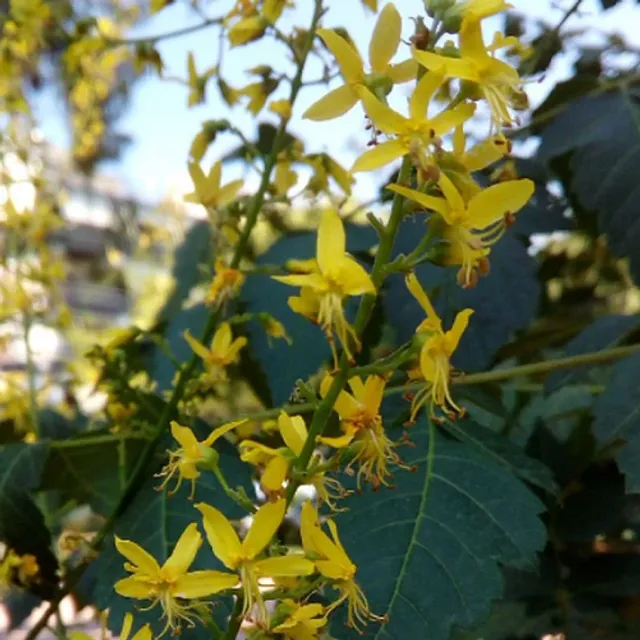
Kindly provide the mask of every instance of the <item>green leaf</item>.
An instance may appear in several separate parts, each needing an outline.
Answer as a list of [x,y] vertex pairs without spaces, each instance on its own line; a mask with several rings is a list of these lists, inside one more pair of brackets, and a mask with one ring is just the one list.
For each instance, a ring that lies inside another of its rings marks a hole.
[[[368,638],[410,638],[449,639],[453,626],[472,627],[488,615],[492,601],[502,595],[503,581],[500,565],[535,570],[537,553],[545,545],[545,530],[538,517],[544,506],[532,492],[502,466],[468,445],[430,436],[424,419],[409,431],[415,446],[401,449],[400,453],[408,464],[417,466],[415,471],[398,470],[394,477],[394,490],[366,491],[345,501],[348,510],[335,516],[343,544],[358,568],[357,579],[367,595],[372,612],[389,615],[389,622],[367,626]],[[341,639],[359,638],[357,632],[341,628],[339,619],[334,623]]]
[[[254,358],[259,364],[267,379],[273,402],[275,406],[285,403],[291,394],[298,379],[305,379],[317,371],[322,364],[327,361],[331,354],[329,346],[321,330],[309,321],[291,310],[287,302],[289,297],[298,295],[299,289],[282,284],[265,275],[258,274],[248,278],[241,292],[241,296],[249,312],[267,312],[283,323],[293,343],[289,345],[283,340],[272,340],[270,345],[263,328],[258,321],[248,323],[247,327]],[[283,237],[258,259],[258,264],[281,265],[292,259],[305,259],[314,257],[316,252],[316,233],[304,232]],[[354,254],[366,252],[375,242],[375,234],[372,228],[346,224],[347,250]]]
[[[167,486],[162,490],[156,489],[162,480],[151,476],[115,524],[114,535],[135,541],[162,563],[168,558],[180,535],[191,522],[201,522],[201,516],[193,505],[201,502],[211,504],[225,513],[229,518],[240,518],[247,515],[238,505],[226,496],[212,473],[204,472],[198,481],[194,501],[189,500],[190,484],[185,482],[180,490],[169,498]],[[160,619],[161,609],[157,606],[148,611],[140,611],[139,604],[146,605],[148,601],[136,601],[119,596],[114,590],[114,583],[129,574],[123,569],[124,559],[117,551],[110,537],[97,561],[96,576],[93,598],[100,609],[110,608],[109,627],[113,632],[119,632],[126,612],[133,613],[138,624],[152,623],[155,638],[159,636],[164,624]],[[251,497],[252,487],[249,467],[240,461],[235,450],[228,442],[219,440],[215,446],[220,455],[220,466],[230,487],[242,486]],[[211,569],[225,569],[213,555],[206,539],[190,570]],[[231,610],[228,602],[221,598],[214,598],[215,607],[212,612],[218,624],[224,627]],[[185,627],[180,637],[184,640],[209,640],[211,632],[199,627],[193,630]],[[205,435],[198,432],[198,437]]]
[[[165,327],[165,335],[170,352],[176,360],[181,362],[188,358],[191,352],[182,337],[182,332],[188,327],[196,337],[204,326],[208,312],[204,305],[197,305],[187,310],[183,310],[183,306],[195,286],[201,282],[202,265],[210,267],[213,261],[211,229],[209,222],[202,221],[194,224],[188,232],[182,244],[177,248],[172,273],[175,285],[171,295],[158,315],[158,322]],[[157,391],[161,392],[170,388],[175,370],[172,360],[159,347],[155,347],[150,358],[150,375],[157,383]]]
[[[415,270],[418,279],[431,296],[446,328],[451,326],[457,312],[466,307],[474,308],[474,314],[454,356],[453,361],[456,366],[466,371],[479,371],[488,368],[497,350],[509,340],[514,332],[527,326],[537,310],[540,288],[536,275],[536,265],[521,242],[509,232],[496,244],[491,253],[491,269],[488,275],[481,278],[477,286],[471,289],[463,289],[456,282],[457,267],[443,268],[428,264],[419,265]],[[388,319],[397,332],[398,342],[406,342],[412,338],[417,326],[424,318],[424,312],[408,291],[401,275],[397,274],[389,278],[385,301],[385,311]],[[425,232],[425,227],[419,216],[404,221],[400,228],[395,247],[397,253],[409,253],[416,245]]]
[[47,455],[47,447],[42,444],[31,445],[25,444],[11,444],[0,448],[0,540],[19,554],[33,554],[39,563],[41,581],[31,589],[33,593],[45,599],[51,597],[57,581],[57,561],[51,550],[51,537],[42,513],[35,503],[31,493],[40,483],[44,461]]
[[594,409],[595,420],[593,430],[597,444],[604,446],[621,441],[625,443],[616,456],[619,468],[625,474],[627,492],[640,493],[640,383],[640,354],[636,354],[621,361],[614,367],[606,389],[597,399]]
[[[583,330],[575,337],[567,343],[563,356],[574,356],[606,349],[619,345],[626,335],[640,324],[640,317],[636,315],[612,315],[599,318]],[[592,365],[564,369],[553,373],[547,378],[545,385],[545,392],[550,393],[568,385],[589,382],[594,369]]]
[[504,436],[498,435],[490,430],[479,425],[468,419],[464,419],[453,423],[447,422],[443,424],[444,428],[457,439],[468,444],[504,468],[512,474],[533,485],[541,488],[551,494],[557,493],[558,488],[551,471],[541,462],[527,455],[523,449]]
[[571,152],[572,188],[585,208],[597,212],[599,229],[607,235],[609,246],[616,256],[629,258],[631,272],[636,281],[640,281],[640,252],[636,249],[640,244],[640,211],[636,205],[637,181],[637,167],[640,160],[640,89],[636,86],[628,86],[597,95],[583,97],[569,104],[543,131],[539,157],[548,160]]
[[42,485],[49,489],[58,489],[67,497],[72,498],[81,503],[88,503],[96,513],[108,516],[116,505],[124,487],[129,474],[144,446],[144,440],[124,437],[119,441],[112,441],[95,444],[91,442],[97,437],[110,435],[108,431],[102,430],[83,434],[65,441],[69,446],[51,448],[43,470]]

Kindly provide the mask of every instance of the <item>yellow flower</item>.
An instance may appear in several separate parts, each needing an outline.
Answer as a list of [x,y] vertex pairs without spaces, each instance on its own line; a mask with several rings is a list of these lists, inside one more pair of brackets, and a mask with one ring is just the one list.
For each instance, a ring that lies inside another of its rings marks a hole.
[[[280,635],[291,640],[312,640],[317,639],[319,630],[327,624],[327,618],[322,605],[315,603],[303,605],[290,599],[285,599],[279,603],[271,621],[272,625],[276,622],[275,626],[271,626],[270,633]],[[282,616],[286,616],[283,621]]]
[[[123,624],[122,630],[119,637],[120,640],[128,640],[133,626],[133,617],[131,613],[126,613]],[[152,640],[152,632],[149,624],[146,624],[136,632],[131,638],[131,640]]]
[[461,4],[463,19],[463,24],[475,21],[479,21],[510,9],[512,5],[504,0],[467,0]]
[[227,322],[221,323],[212,340],[210,349],[208,349],[200,342],[193,337],[188,330],[183,333],[184,337],[187,341],[195,354],[203,360],[206,370],[216,381],[224,381],[227,377],[225,369],[236,361],[240,351],[247,343],[246,337],[238,337],[234,341],[231,328]]
[[309,273],[284,276],[273,276],[274,279],[285,284],[302,287],[301,296],[289,298],[289,305],[294,311],[319,323],[328,338],[336,363],[337,357],[333,337],[334,331],[349,359],[353,359],[350,343],[359,349],[359,340],[344,314],[343,303],[344,297],[375,293],[375,287],[369,275],[361,265],[346,254],[346,237],[344,227],[340,218],[334,210],[326,210],[319,225],[317,243],[317,270]]
[[270,345],[271,343],[271,338],[285,340],[289,345],[292,344],[292,340],[286,331],[286,329],[282,323],[268,313],[261,321]]
[[313,559],[317,569],[322,575],[330,580],[333,587],[339,591],[339,597],[325,611],[329,614],[347,600],[348,612],[347,617],[348,625],[356,629],[367,624],[370,620],[379,621],[385,619],[370,612],[366,596],[355,580],[357,568],[352,562],[341,544],[335,523],[331,519],[326,522],[331,534],[331,538],[323,532],[318,521],[318,513],[309,500],[302,504],[301,519],[301,537],[304,550]]
[[228,32],[228,38],[232,47],[246,44],[262,36],[265,30],[270,24],[274,24],[279,18],[287,4],[287,0],[264,0],[262,11],[259,13],[254,4],[244,0],[240,0],[231,12],[227,15],[227,19],[236,15],[242,15],[243,17],[232,25]]
[[394,136],[362,154],[355,162],[352,168],[353,172],[370,171],[384,166],[409,153],[413,156],[416,164],[424,168],[431,164],[425,151],[438,142],[438,138],[470,118],[475,111],[475,106],[467,102],[442,111],[431,119],[427,117],[428,104],[443,82],[443,76],[436,73],[426,73],[417,84],[409,103],[409,118],[405,117],[382,102],[366,89],[360,89],[359,93],[365,110],[378,130],[386,134]]
[[317,32],[338,62],[345,84],[331,91],[317,101],[303,114],[304,118],[318,121],[336,118],[348,112],[359,101],[358,87],[369,86],[381,97],[389,93],[393,84],[403,83],[415,79],[417,67],[411,59],[398,64],[390,64],[390,60],[395,54],[400,43],[402,26],[400,14],[392,3],[388,3],[381,11],[374,29],[369,48],[369,60],[372,73],[366,74],[361,56],[353,46],[333,30],[320,28]]
[[476,268],[486,271],[488,265],[487,258],[491,247],[500,238],[513,215],[525,205],[533,193],[535,186],[532,180],[526,179],[515,180],[494,185],[478,192],[466,203],[452,182],[445,174],[441,174],[438,182],[444,198],[431,196],[418,191],[397,185],[390,185],[388,188],[439,214],[445,223],[444,238],[450,243],[444,261],[448,265],[461,265],[459,280],[464,287],[473,286],[477,280]]
[[244,606],[241,616],[245,616],[257,605],[259,618],[263,622],[267,620],[267,613],[259,582],[261,578],[279,578],[307,576],[314,572],[314,565],[310,560],[298,555],[262,558],[259,557],[271,541],[282,522],[286,511],[286,499],[281,499],[262,506],[253,516],[253,521],[247,534],[242,543],[230,522],[220,511],[209,505],[201,503],[195,506],[202,514],[206,534],[213,552],[220,561],[229,569],[235,572],[241,583],[244,595]]
[[192,483],[190,499],[194,498],[196,481],[201,475],[198,467],[216,465],[218,461],[218,453],[211,447],[221,437],[232,430],[244,424],[246,419],[225,424],[217,428],[202,442],[198,441],[192,430],[187,427],[179,425],[176,421],[171,421],[171,431],[174,438],[181,446],[176,451],[169,451],[169,462],[158,475],[165,478],[159,488],[162,489],[177,472],[178,480],[170,495],[178,491],[183,480],[188,480]]
[[242,180],[238,180],[232,181],[221,187],[221,181],[222,165],[219,160],[211,168],[208,175],[205,174],[198,163],[194,162],[190,162],[188,166],[189,172],[193,182],[195,190],[184,197],[185,201],[201,204],[206,207],[216,208],[223,207],[233,201],[237,193],[243,184]]
[[[364,383],[358,376],[350,378],[349,383],[352,393],[343,390],[339,394],[333,408],[339,414],[343,435],[336,437],[319,437],[317,441],[335,448],[344,448],[353,445],[356,451],[354,458],[347,468],[357,463],[359,467],[357,477],[358,489],[362,478],[377,488],[382,484],[388,487],[391,474],[387,465],[394,464],[405,467],[394,450],[397,445],[387,437],[379,411],[387,379],[376,375],[370,375]],[[320,390],[322,397],[326,396],[333,382],[332,376],[326,376],[321,383]]]
[[520,87],[522,81],[517,71],[510,65],[490,55],[483,42],[480,22],[476,20],[466,20],[463,24],[460,34],[460,58],[453,58],[431,52],[414,50],[413,55],[418,62],[431,71],[443,75],[447,78],[458,78],[475,84],[491,109],[493,125],[499,130],[504,126],[511,126],[515,121],[510,112],[510,108],[522,101],[522,93]]
[[210,305],[216,303],[222,304],[237,295],[245,280],[245,276],[240,270],[226,266],[225,261],[221,258],[217,258],[215,262],[215,275],[204,302]]
[[0,561],[0,595],[4,595],[3,592],[13,584],[25,587],[35,583],[39,582],[39,576],[40,568],[36,557],[31,554],[20,555],[12,549],[7,549]]
[[146,551],[133,541],[115,538],[116,549],[128,560],[124,566],[132,575],[115,583],[115,591],[125,597],[152,601],[148,608],[161,604],[166,622],[162,635],[170,629],[175,633],[179,633],[181,619],[191,625],[199,616],[198,611],[202,605],[198,599],[235,587],[238,581],[236,575],[214,570],[188,571],[195,558],[202,543],[202,538],[195,523],[191,523],[184,531],[170,556],[162,566]]
[[406,279],[406,285],[426,313],[426,320],[421,323],[416,331],[426,335],[426,339],[421,349],[418,376],[426,382],[425,387],[416,394],[412,403],[410,420],[414,421],[419,410],[425,403],[429,402],[430,408],[430,417],[434,416],[434,406],[439,406],[446,412],[454,411],[459,414],[463,413],[462,409],[456,404],[451,395],[449,387],[452,367],[449,360],[455,351],[473,313],[473,309],[464,309],[457,314],[451,329],[445,332],[442,327],[442,323],[425,292],[414,274],[409,274]]
[[283,120],[287,120],[291,118],[292,112],[292,107],[290,101],[286,99],[272,100],[269,105],[269,110],[274,113],[280,116]]

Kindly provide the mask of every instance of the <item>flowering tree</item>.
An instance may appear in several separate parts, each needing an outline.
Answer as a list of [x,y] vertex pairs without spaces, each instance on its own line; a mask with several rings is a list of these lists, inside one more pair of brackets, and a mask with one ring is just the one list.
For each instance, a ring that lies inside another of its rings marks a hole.
[[[228,119],[206,121],[191,145],[188,167],[194,190],[184,198],[207,214],[190,228],[174,259],[175,286],[150,330],[130,327],[88,352],[108,400],[104,412],[89,417],[68,402],[63,415],[46,408],[38,386],[29,337],[34,322],[73,323],[57,289],[66,268],[50,249],[50,235],[61,223],[55,194],[39,164],[27,80],[56,40],[69,91],[76,163],[86,171],[99,159],[108,127],[105,105],[124,66],[163,72],[157,42],[195,29],[128,41],[120,32],[142,16],[137,4],[114,3],[110,17],[86,17],[70,4],[12,0],[2,23],[2,154],[23,159],[36,190],[32,205],[19,210],[11,197],[16,175],[3,168],[2,317],[18,321],[27,352],[26,388],[8,379],[2,390],[4,430],[0,458],[0,538],[5,543],[1,579],[49,602],[27,637],[33,639],[54,619],[62,598],[73,593],[103,612],[110,631],[139,640],[174,635],[190,638],[352,638],[364,633],[377,638],[523,637],[529,630],[637,638],[628,609],[638,571],[633,558],[623,566],[611,561],[635,548],[629,492],[637,491],[639,360],[633,300],[639,272],[634,178],[638,145],[637,66],[607,73],[582,58],[572,79],[556,88],[529,120],[526,77],[544,71],[563,44],[559,32],[581,3],[573,3],[560,22],[527,47],[515,17],[489,41],[482,25],[511,8],[504,0],[425,0],[408,41],[400,37],[409,20],[392,3],[362,2],[377,18],[366,63],[345,30],[326,27],[326,0],[302,2],[309,22],[286,33],[280,27],[286,0],[242,1],[196,28],[214,28],[232,48],[270,38],[289,53],[290,69],[255,68],[259,81],[235,89],[219,67],[200,72],[188,56],[188,105],[202,103],[207,85],[215,81],[229,107],[241,102],[257,117],[267,110],[278,125],[261,125],[254,140]],[[300,95],[310,83],[305,67],[311,55],[327,61],[322,82],[333,87],[303,113],[309,128],[362,108],[371,141],[348,170],[326,153],[308,152],[288,128]],[[225,178],[223,161],[205,162],[224,135],[241,139],[240,156],[260,179],[255,191]],[[394,172],[381,188],[382,207],[354,206],[349,197],[357,174],[388,166]],[[532,235],[562,231],[580,246],[551,243],[535,258],[527,251]],[[97,519],[87,531],[72,530],[66,517],[77,504],[89,504]],[[514,143],[533,135],[543,140],[535,158],[517,158]],[[308,208],[307,228],[294,230],[291,210]],[[579,306],[571,298],[577,282],[588,287],[589,304]],[[629,54],[620,38],[606,47]],[[172,2],[150,0],[151,13]],[[192,293],[206,287],[195,305]]]

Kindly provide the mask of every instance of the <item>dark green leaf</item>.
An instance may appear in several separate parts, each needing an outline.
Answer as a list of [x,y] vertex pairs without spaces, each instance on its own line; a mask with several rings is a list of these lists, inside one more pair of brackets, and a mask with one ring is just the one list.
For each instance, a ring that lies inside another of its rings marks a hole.
[[[262,326],[257,322],[249,322],[248,329],[253,354],[267,378],[273,402],[276,406],[286,402],[298,379],[305,379],[316,371],[330,356],[330,348],[321,330],[306,319],[290,310],[287,301],[289,297],[298,294],[298,289],[277,282],[265,275],[255,275],[248,279],[240,294],[249,312],[267,312],[283,323],[293,343],[289,345],[283,340],[271,340],[271,346]],[[314,257],[316,250],[316,233],[305,232],[293,234],[281,239],[259,258],[258,264],[281,265],[292,259],[305,259]],[[354,254],[369,250],[375,242],[375,234],[372,228],[348,224],[346,228],[347,238],[347,250]]]
[[[427,264],[416,267],[418,279],[431,296],[446,328],[450,327],[457,312],[466,307],[474,308],[474,313],[453,359],[455,365],[466,371],[484,370],[490,365],[497,350],[509,340],[514,332],[527,326],[537,310],[540,288],[536,276],[536,265],[520,241],[508,232],[491,251],[491,270],[473,289],[463,289],[457,284],[456,277],[457,268],[443,268]],[[424,312],[407,290],[402,276],[395,275],[390,278],[385,300],[387,318],[397,331],[399,343],[410,340],[417,326],[424,318]],[[412,250],[426,231],[421,218],[415,217],[404,222],[401,226],[396,243],[396,252],[406,254]]]
[[[640,323],[640,318],[636,316],[612,315],[599,318],[568,342],[564,352],[564,356],[573,356],[602,350],[618,345],[623,338]],[[560,370],[548,376],[545,386],[545,391],[549,393],[561,388],[566,385],[580,383],[589,381],[593,366],[584,366]]]
[[34,609],[42,603],[42,599],[30,593],[20,589],[12,589],[9,594],[3,597],[2,604],[9,614],[10,622],[9,630],[15,629],[23,624],[26,619],[30,616]]
[[617,5],[620,1],[621,0],[599,0],[601,5],[604,10],[611,8]]
[[[167,559],[182,532],[192,522],[199,522],[202,518],[193,505],[203,501],[221,510],[230,518],[241,518],[247,514],[224,494],[213,474],[204,472],[198,482],[194,501],[189,500],[190,487],[188,482],[176,493],[169,498],[167,488],[158,491],[159,478],[150,477],[116,523],[114,534],[124,539],[133,540],[150,553],[161,563]],[[124,558],[117,552],[111,537],[97,562],[96,583],[93,598],[100,609],[110,608],[109,628],[115,632],[119,632],[125,612],[133,612],[138,623],[151,622],[154,632],[154,637],[158,637],[164,625],[160,618],[162,612],[159,605],[144,613],[137,608],[140,603],[120,596],[113,590],[114,583],[129,574],[123,568]],[[232,446],[224,441],[218,441],[216,447],[220,454],[221,469],[231,487],[242,486],[251,495],[252,488],[249,467],[240,461]],[[190,570],[211,569],[224,569],[205,541]],[[218,597],[212,612],[219,625],[224,627],[230,612],[229,603]],[[193,630],[185,628],[181,636],[186,640],[205,640],[211,637],[211,633],[200,627]]]
[[640,489],[640,353],[622,360],[614,367],[606,389],[597,399],[594,410],[595,419],[594,426],[594,435],[599,445],[608,445],[620,440],[626,443],[618,453],[616,458],[621,471],[625,474],[627,491],[637,493]]
[[19,554],[31,554],[36,557],[40,571],[40,582],[31,589],[33,593],[44,598],[50,598],[57,581],[57,561],[51,550],[51,537],[43,516],[33,499],[31,493],[40,483],[43,467],[47,454],[47,445],[10,444],[0,448],[0,540]]
[[[454,626],[470,627],[477,624],[489,613],[491,602],[502,595],[503,581],[500,565],[533,570],[537,565],[536,553],[545,545],[545,531],[539,518],[544,506],[526,487],[502,466],[465,444],[448,441],[441,437],[429,438],[426,422],[422,419],[409,433],[416,446],[400,450],[407,463],[416,466],[416,472],[398,470],[394,477],[394,490],[372,492],[368,489],[346,501],[347,511],[336,515],[344,546],[358,567],[357,577],[368,598],[372,611],[390,616],[387,623],[367,627],[368,638],[428,638],[432,640],[448,640]],[[333,630],[343,639],[359,637],[355,631],[341,628],[337,619]]]
[[585,208],[598,212],[599,229],[607,235],[610,248],[615,255],[629,258],[631,271],[636,280],[640,280],[640,252],[636,249],[640,244],[640,213],[636,205],[637,183],[637,167],[640,160],[640,93],[637,87],[631,86],[598,95],[583,97],[568,105],[543,131],[539,154],[542,159],[551,159],[572,151],[571,168],[573,173],[572,188]]

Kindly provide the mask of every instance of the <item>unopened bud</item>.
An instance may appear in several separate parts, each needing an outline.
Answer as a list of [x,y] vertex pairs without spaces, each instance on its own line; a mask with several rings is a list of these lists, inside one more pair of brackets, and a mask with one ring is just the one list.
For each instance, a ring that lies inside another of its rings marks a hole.
[[414,34],[411,38],[411,41],[414,47],[418,50],[425,50],[428,48],[430,37],[430,31],[426,26],[423,19],[420,17],[415,20],[415,30]]
[[459,32],[462,24],[462,14],[459,6],[454,5],[447,10],[442,16],[442,24],[446,33],[455,34]]

